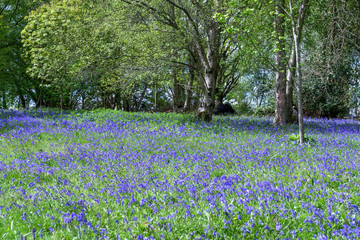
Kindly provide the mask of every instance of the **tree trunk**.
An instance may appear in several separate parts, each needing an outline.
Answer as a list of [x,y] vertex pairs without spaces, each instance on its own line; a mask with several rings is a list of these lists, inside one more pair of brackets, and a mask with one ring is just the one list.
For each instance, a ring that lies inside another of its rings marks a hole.
[[285,25],[284,18],[285,13],[284,9],[285,5],[285,0],[277,0],[275,8],[275,27],[276,37],[275,49],[276,53],[275,54],[276,76],[276,92],[275,115],[274,124],[279,125],[283,125],[287,123],[289,114],[287,111],[287,106],[286,83],[286,67],[284,62],[285,58],[285,43],[284,34],[285,30],[284,29]]
[[299,15],[297,21],[295,22],[293,11],[292,1],[290,0],[289,1],[291,18],[292,22],[292,27],[294,46],[295,47],[296,61],[297,83],[297,87],[298,109],[298,115],[299,129],[300,145],[303,145],[305,139],[304,134],[303,114],[302,103],[302,92],[301,94],[302,86],[302,82],[301,61],[300,48],[301,34],[305,18],[306,11],[308,6],[308,0],[303,0],[300,7],[299,11]]
[[[293,104],[293,91],[294,81],[297,65],[296,60],[297,62],[297,57],[296,53],[295,42],[293,42],[291,50],[291,54],[288,62],[287,79],[286,91],[287,99],[287,110],[289,115],[287,120],[291,119]],[[302,37],[302,31],[304,24],[305,16],[305,12],[301,12],[298,18],[297,35],[298,40],[301,41]],[[308,0],[306,0],[307,1],[302,3],[306,5]],[[305,11],[302,7],[302,10],[300,11]]]
[[194,107],[198,108],[196,109],[200,108],[200,96],[201,92],[200,94],[201,89],[199,85],[197,85],[195,90],[194,103]]
[[116,92],[115,95],[115,109],[117,110],[121,109],[121,104],[120,106],[121,100],[121,96],[120,92]]
[[112,92],[110,95],[110,99],[111,103],[110,106],[111,104],[111,109],[115,110],[116,106],[116,100],[115,93]]
[[130,112],[130,100],[128,98],[124,97],[123,100],[123,110],[127,112]]
[[260,97],[260,99],[257,107],[260,108],[262,104],[264,96],[264,93],[262,93]]
[[173,112],[178,113],[179,111],[179,85],[177,75],[176,69],[174,68],[172,69],[173,85],[173,90],[172,88],[173,96]]
[[185,112],[189,112],[191,105],[192,92],[191,91],[193,85],[194,77],[195,76],[194,71],[193,64],[191,64],[192,60],[190,62],[191,67],[189,69],[189,79],[188,84],[186,84],[185,94],[186,96],[184,106],[184,110]]
[[154,101],[154,112],[157,112],[157,90],[158,92],[157,85],[157,79],[155,79],[155,86]]
[[145,96],[146,92],[148,86],[147,83],[145,83],[144,88],[141,94],[138,102],[137,103],[136,107],[136,111],[140,111],[141,107],[141,103],[142,103]]
[[81,107],[84,111],[85,107],[85,91],[82,90],[81,97]]
[[23,94],[23,92],[17,81],[17,79],[14,79],[14,85],[15,83],[16,90],[18,94],[19,99],[18,108],[20,107],[20,102],[22,107],[24,109],[26,109],[26,102],[25,98]]
[[218,94],[216,97],[216,106],[222,104],[223,104],[223,102],[224,96],[222,94]]
[[203,90],[203,95],[199,110],[198,111],[198,117],[205,121],[210,122],[212,119],[212,117],[215,105],[215,87],[216,79],[215,74],[211,71],[206,71],[205,76],[205,86]]
[[201,42],[197,42],[196,45],[198,54],[201,61],[202,67],[204,71],[204,78],[199,80],[203,80],[202,86],[203,88],[203,94],[202,101],[198,110],[198,118],[208,122],[212,120],[213,111],[215,106],[215,91],[217,84],[217,75],[219,68],[219,62],[220,58],[219,54],[220,50],[220,29],[219,24],[214,18],[209,26],[208,35],[208,40],[207,45],[206,54]]
[[2,103],[3,109],[7,109],[6,93],[6,92],[3,88],[2,93]]
[[298,36],[296,33],[295,28],[293,25],[293,30],[295,46],[296,58],[297,79],[297,88],[298,108],[298,115],[299,131],[300,141],[300,145],[303,145],[304,141],[304,130],[303,119],[302,100],[302,95],[301,91],[302,87],[302,75],[300,63],[301,63],[300,60],[299,41]]
[[26,101],[24,96],[21,91],[20,93],[19,91],[19,99],[21,103],[22,108],[25,109],[26,109]]
[[62,82],[63,82],[61,77],[59,84],[60,96],[60,107],[62,113],[63,110],[63,86]]
[[296,61],[295,48],[296,47],[292,46],[291,53],[288,63],[288,67],[286,79],[286,87],[287,105],[287,109],[288,115],[289,113],[288,119],[291,119],[293,104],[293,92],[294,80],[296,69]]
[[41,87],[35,87],[35,92],[33,100],[35,102],[36,108],[41,108],[42,104],[43,106],[42,92]]

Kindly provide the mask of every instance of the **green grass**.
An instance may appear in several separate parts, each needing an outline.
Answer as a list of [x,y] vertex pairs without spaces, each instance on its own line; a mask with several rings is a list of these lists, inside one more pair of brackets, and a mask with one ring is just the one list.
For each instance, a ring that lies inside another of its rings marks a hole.
[[[102,110],[58,114],[31,112],[27,114],[7,113],[0,117],[7,125],[0,134],[0,239],[6,239],[35,238],[48,239],[86,239],[107,238],[136,239],[141,236],[170,239],[225,239],[261,239],[319,239],[323,236],[333,239],[344,239],[355,238],[360,217],[353,206],[360,206],[359,187],[359,124],[351,122],[317,121],[306,122],[306,131],[315,143],[299,147],[289,137],[296,132],[296,126],[274,127],[269,119],[215,117],[213,124],[199,122],[190,115],[133,113]],[[86,221],[77,220],[81,213],[85,215]],[[347,236],[341,233],[346,228],[350,229]],[[332,214],[336,217],[336,221],[328,220]],[[69,221],[71,213],[76,217]]]

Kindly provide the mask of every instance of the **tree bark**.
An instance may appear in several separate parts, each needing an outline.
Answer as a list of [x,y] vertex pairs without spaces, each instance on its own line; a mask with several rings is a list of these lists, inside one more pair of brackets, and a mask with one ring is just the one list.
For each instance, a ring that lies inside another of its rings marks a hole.
[[130,112],[130,101],[127,97],[123,97],[123,110],[127,112]]
[[292,46],[291,53],[290,57],[289,57],[287,74],[286,79],[286,87],[287,105],[287,109],[288,115],[289,113],[288,119],[291,119],[292,115],[293,101],[293,92],[294,80],[296,69],[296,59],[295,48],[296,47]]
[[205,121],[211,121],[215,104],[215,91],[217,84],[217,75],[219,68],[219,62],[220,58],[219,54],[220,48],[220,29],[219,24],[214,18],[209,26],[208,33],[208,37],[206,55],[201,42],[196,42],[197,50],[204,72],[204,75],[202,87],[203,87],[203,94],[202,101],[198,110],[198,117]]
[[19,91],[19,97],[21,104],[22,108],[25,109],[26,109],[26,101],[24,96],[21,91],[20,93]]
[[299,131],[300,141],[300,145],[303,145],[304,141],[304,128],[303,119],[302,100],[302,95],[301,91],[302,87],[302,75],[300,63],[301,63],[300,59],[299,42],[298,36],[295,31],[295,27],[293,25],[294,39],[295,44],[296,60],[297,78],[297,88],[298,108],[298,115]]
[[287,123],[289,114],[287,111],[287,106],[286,83],[286,76],[285,55],[285,41],[284,37],[285,29],[284,15],[285,13],[284,9],[285,5],[285,0],[277,0],[275,7],[275,30],[276,34],[275,41],[276,39],[275,47],[275,51],[276,51],[275,55],[276,75],[276,94],[275,113],[274,124],[279,125],[283,125]]
[[298,108],[299,135],[300,141],[300,145],[303,145],[305,139],[304,134],[303,114],[302,103],[302,82],[301,61],[300,48],[301,34],[305,18],[306,11],[308,6],[308,0],[303,0],[300,7],[299,11],[299,15],[296,22],[293,13],[293,9],[292,2],[293,1],[289,0],[291,20],[292,20],[292,28],[294,45],[296,58],[297,85]]
[[155,85],[154,100],[154,112],[157,112],[157,90],[158,92],[157,85],[157,79],[155,79]]
[[2,103],[3,109],[7,109],[6,93],[6,92],[3,88],[2,93]]
[[200,93],[201,89],[199,85],[196,86],[196,87],[194,99],[194,105],[197,109],[200,108]]
[[198,111],[198,117],[205,121],[210,122],[212,119],[213,112],[215,107],[215,84],[216,78],[213,73],[214,72],[210,71],[205,73],[205,87],[203,90],[203,96],[202,100],[201,105]]
[[63,110],[63,81],[61,77],[59,84],[60,96],[60,107],[62,113]]
[[[289,115],[287,120],[291,119],[293,104],[293,92],[294,80],[296,72],[297,66],[297,57],[295,43],[294,41],[291,48],[291,54],[289,58],[288,64],[287,77],[286,76],[287,82],[286,88],[287,102],[287,110]],[[305,17],[305,13],[306,9],[303,9],[303,4],[302,7],[300,10],[298,18],[297,33],[297,37],[299,41],[300,42],[302,38],[302,30],[304,25]],[[308,1],[308,0],[306,0],[306,2],[301,3],[307,5]],[[299,45],[298,48],[300,47]]]
[[173,87],[172,91],[173,99],[173,112],[178,113],[179,111],[179,85],[177,75],[177,71],[174,66],[174,68],[172,69]]
[[139,99],[136,106],[136,111],[140,111],[141,107],[141,103],[142,103],[145,96],[146,92],[148,86],[146,82],[144,85],[144,87],[143,91],[142,91]]
[[260,97],[260,99],[257,107],[259,107],[260,108],[262,104],[264,96],[264,93],[262,93]]
[[192,92],[191,91],[193,84],[195,75],[194,71],[193,64],[192,65],[193,60],[190,60],[189,75],[189,80],[185,87],[185,99],[184,108],[184,112],[189,112],[191,105]]
[[224,104],[223,103],[224,96],[222,94],[218,94],[216,98],[216,105]]
[[115,94],[115,109],[117,110],[121,109],[121,95],[119,91],[116,91]]

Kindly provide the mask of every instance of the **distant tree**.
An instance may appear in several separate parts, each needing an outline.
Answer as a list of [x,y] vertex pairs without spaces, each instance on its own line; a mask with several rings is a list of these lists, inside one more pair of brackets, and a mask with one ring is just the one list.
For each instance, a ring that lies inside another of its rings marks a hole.
[[349,113],[349,109],[356,98],[355,88],[358,75],[356,68],[359,50],[360,28],[360,17],[358,13],[360,9],[360,1],[348,0],[350,1],[320,1],[313,5],[314,9],[309,17],[310,19],[309,23],[311,28],[304,37],[306,42],[304,53],[305,58],[304,65],[304,111],[308,116],[337,117],[345,116]]
[[23,44],[26,51],[26,55],[30,62],[30,66],[27,70],[32,77],[37,77],[47,81],[52,86],[57,86],[60,94],[60,108],[64,109],[64,87],[69,84],[65,81],[70,79],[71,73],[77,69],[81,63],[78,57],[78,44],[81,44],[80,37],[80,32],[75,30],[79,29],[79,24],[84,16],[84,12],[80,9],[80,1],[70,1],[65,0],[61,1],[56,1],[42,6],[34,11],[27,17],[28,23],[22,32]]
[[199,80],[199,86],[201,87],[203,96],[201,102],[202,103],[198,111],[198,116],[207,122],[212,119],[213,110],[215,106],[215,95],[217,84],[217,77],[219,73],[220,62],[223,57],[221,54],[221,46],[223,38],[218,20],[213,16],[218,12],[223,10],[229,2],[224,0],[209,1],[205,3],[200,3],[196,1],[187,1],[183,0],[175,1],[170,0],[162,1],[148,1],[135,0],[131,1],[125,1],[133,6],[141,9],[145,9],[152,14],[157,21],[170,27],[181,35],[187,43],[188,49],[199,62],[196,71],[201,73]]
[[35,103],[39,96],[35,90],[38,85],[36,79],[33,79],[26,74],[27,65],[22,58],[23,53],[21,41],[20,33],[26,23],[25,16],[42,4],[47,3],[47,0],[4,0],[0,2],[0,84],[1,82],[0,88],[3,108],[7,108],[11,105],[15,106],[19,103],[23,108],[27,108],[32,99]]
[[[295,53],[296,60],[297,90],[297,96],[298,102],[297,106],[299,129],[299,140],[301,146],[304,142],[304,132],[303,116],[302,93],[302,81],[301,60],[302,58],[300,54],[300,47],[302,32],[307,11],[309,7],[309,0],[305,0],[301,1],[299,6],[294,6],[292,0],[289,0],[289,10],[288,14],[291,20],[292,31],[293,33],[293,38]],[[295,9],[299,9],[297,13],[295,13]]]

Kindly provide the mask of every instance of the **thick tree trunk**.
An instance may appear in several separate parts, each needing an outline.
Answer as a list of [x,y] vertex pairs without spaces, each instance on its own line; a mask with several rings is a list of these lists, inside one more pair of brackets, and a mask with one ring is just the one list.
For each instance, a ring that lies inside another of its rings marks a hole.
[[130,100],[127,98],[123,98],[123,110],[127,112],[130,112]]
[[205,84],[206,84],[203,90],[203,95],[200,108],[199,107],[198,113],[198,117],[205,121],[211,121],[212,119],[213,112],[215,107],[215,94],[216,76],[214,72],[210,71],[205,73]]
[[197,50],[202,66],[204,70],[203,87],[203,95],[199,110],[198,111],[198,117],[205,121],[211,121],[215,104],[215,91],[217,84],[217,75],[219,68],[219,62],[220,58],[219,54],[220,50],[220,30],[219,23],[214,19],[213,19],[209,28],[208,33],[208,39],[206,53],[204,48],[202,48],[202,43],[200,42],[197,43]]
[[275,49],[276,53],[275,54],[276,76],[276,92],[275,113],[274,124],[279,125],[285,125],[288,121],[288,117],[290,114],[286,111],[288,110],[287,106],[286,83],[286,66],[284,62],[285,60],[285,43],[284,34],[285,30],[284,29],[285,25],[284,18],[285,13],[284,9],[285,5],[285,0],[277,0],[275,8],[275,24],[276,40]]

